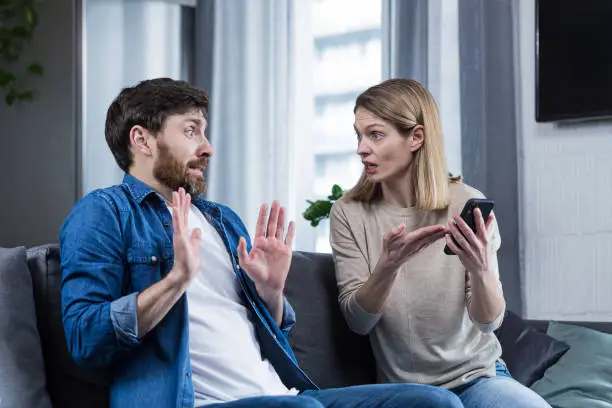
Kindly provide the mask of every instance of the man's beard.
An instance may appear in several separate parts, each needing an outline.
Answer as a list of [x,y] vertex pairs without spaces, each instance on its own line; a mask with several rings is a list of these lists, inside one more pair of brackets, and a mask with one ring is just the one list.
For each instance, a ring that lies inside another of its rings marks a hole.
[[159,156],[154,164],[153,173],[158,182],[169,188],[173,191],[177,191],[180,187],[184,188],[186,192],[193,196],[197,196],[203,194],[206,190],[206,183],[203,176],[199,176],[189,173],[190,168],[202,169],[207,166],[208,162],[207,157],[184,164],[177,160],[166,144],[160,142],[158,145]]

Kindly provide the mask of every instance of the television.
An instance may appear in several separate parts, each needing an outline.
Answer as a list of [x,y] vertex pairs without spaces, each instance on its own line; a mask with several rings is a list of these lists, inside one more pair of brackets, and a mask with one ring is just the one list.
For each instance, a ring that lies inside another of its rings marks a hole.
[[612,0],[536,0],[536,96],[536,122],[545,122],[612,117]]

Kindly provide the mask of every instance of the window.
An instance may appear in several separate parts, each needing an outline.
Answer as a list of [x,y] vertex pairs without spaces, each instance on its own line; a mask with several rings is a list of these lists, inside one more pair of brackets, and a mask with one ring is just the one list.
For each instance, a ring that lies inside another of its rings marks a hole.
[[[364,90],[382,79],[381,29],[382,9],[382,1],[370,0],[312,0],[312,26],[314,53],[313,71],[314,79],[314,106],[315,176],[311,197],[317,199],[324,198],[329,195],[334,184],[338,184],[344,189],[350,188],[357,182],[362,170],[361,162],[356,153],[357,146],[353,128],[353,108],[356,97]],[[329,239],[329,225],[326,220],[317,227],[315,248],[316,252],[330,252]]]

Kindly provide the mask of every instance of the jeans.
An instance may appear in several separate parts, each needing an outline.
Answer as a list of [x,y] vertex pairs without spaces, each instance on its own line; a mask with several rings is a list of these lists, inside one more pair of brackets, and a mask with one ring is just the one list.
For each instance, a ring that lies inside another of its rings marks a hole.
[[341,388],[317,390],[308,390],[296,396],[270,396],[247,398],[219,404],[206,405],[206,408],[248,408],[252,407],[271,408],[378,408],[463,408],[460,399],[453,393],[443,388],[424,385],[410,384],[376,384],[374,385],[364,385]]
[[498,362],[496,365],[496,377],[481,377],[467,384],[455,388],[451,390],[460,398],[465,408],[551,408],[547,402],[535,392],[513,379],[504,365]]

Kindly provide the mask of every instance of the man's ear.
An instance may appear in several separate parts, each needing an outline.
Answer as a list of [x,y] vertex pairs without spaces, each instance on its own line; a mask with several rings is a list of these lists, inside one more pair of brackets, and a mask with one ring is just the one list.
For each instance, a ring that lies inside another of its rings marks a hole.
[[133,148],[139,151],[146,156],[152,156],[152,150],[151,146],[154,138],[147,129],[139,125],[131,127],[130,134],[130,143]]
[[417,125],[412,129],[410,137],[411,141],[410,146],[411,151],[414,152],[418,150],[422,147],[424,140],[424,127],[421,125]]

